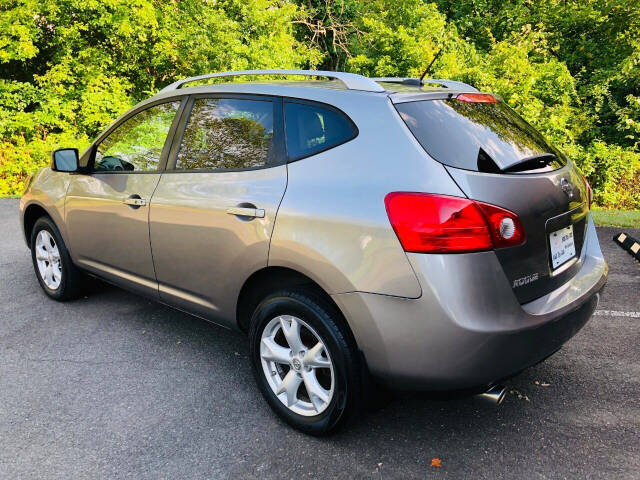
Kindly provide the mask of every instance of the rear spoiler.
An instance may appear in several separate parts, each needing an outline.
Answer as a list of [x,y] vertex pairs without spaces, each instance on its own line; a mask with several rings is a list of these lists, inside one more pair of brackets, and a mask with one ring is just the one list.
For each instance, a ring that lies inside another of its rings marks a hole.
[[479,92],[476,88],[463,82],[441,79],[423,78],[425,79],[398,77],[379,77],[371,79],[377,82],[393,83],[420,87],[426,84],[433,84],[443,86],[446,88],[456,90]]

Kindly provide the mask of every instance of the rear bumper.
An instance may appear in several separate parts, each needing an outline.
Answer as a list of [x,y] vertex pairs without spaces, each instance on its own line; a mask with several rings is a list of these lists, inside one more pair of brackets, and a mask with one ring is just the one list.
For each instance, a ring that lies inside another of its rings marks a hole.
[[608,267],[602,255],[592,220],[590,219],[580,261],[581,267],[574,277],[556,290],[527,304],[519,304],[494,252],[458,255],[431,255],[409,254],[409,258],[422,286],[423,295],[417,300],[358,292],[332,296],[348,319],[360,348],[364,354],[372,374],[388,385],[400,388],[439,390],[474,388],[494,383],[542,360],[556,351],[588,321],[597,305],[599,292],[606,282]]

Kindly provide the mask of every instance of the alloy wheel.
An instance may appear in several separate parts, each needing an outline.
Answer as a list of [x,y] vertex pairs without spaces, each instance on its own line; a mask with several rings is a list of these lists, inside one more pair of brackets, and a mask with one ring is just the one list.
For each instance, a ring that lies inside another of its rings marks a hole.
[[329,405],[333,397],[335,380],[333,365],[328,351],[323,341],[314,329],[299,318],[289,315],[280,315],[269,322],[263,331],[260,346],[261,362],[264,374],[272,390],[278,399],[293,412],[305,416],[314,416],[323,412]]
[[38,270],[41,277],[46,286],[52,290],[56,290],[60,285],[62,278],[62,268],[60,254],[58,247],[53,236],[48,231],[43,229],[38,233],[36,238],[35,253]]

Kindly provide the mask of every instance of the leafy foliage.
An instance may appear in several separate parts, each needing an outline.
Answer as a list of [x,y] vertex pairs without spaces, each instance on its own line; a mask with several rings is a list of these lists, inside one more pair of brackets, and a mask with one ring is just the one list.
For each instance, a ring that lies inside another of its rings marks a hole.
[[48,162],[49,152],[59,146],[85,147],[95,135],[123,111],[177,78],[213,71],[234,69],[315,67],[346,70],[377,76],[417,76],[429,65],[429,76],[461,80],[497,94],[582,167],[594,187],[596,202],[602,206],[640,209],[640,0],[471,0],[464,2],[441,0],[431,3],[417,0],[1,0],[0,5],[0,195],[21,192],[26,175]]
[[[344,18],[330,20],[335,23],[353,22],[349,51],[324,51],[326,65],[345,64],[352,71],[375,76],[417,76],[429,65],[429,76],[465,81],[483,90],[497,93],[565,153],[577,162],[593,184],[596,202],[603,206],[622,208],[640,208],[640,1],[583,0],[577,1],[555,0],[471,0],[467,2],[437,0],[435,4],[417,0],[370,0],[350,3]],[[309,2],[317,13],[324,1]]]
[[160,2],[149,0],[2,0],[0,11],[0,195],[22,192],[27,175],[48,162],[51,150],[63,146],[86,147],[102,128],[137,102],[178,78],[212,71],[251,68],[294,68],[301,64],[316,64],[320,57],[320,52],[297,41],[293,34],[293,21],[301,17],[300,9],[295,4],[274,0],[187,0]]
[[[457,26],[461,36],[473,44],[483,56],[493,57],[499,45],[529,43],[527,57],[536,70],[527,75],[523,62],[516,70],[523,80],[532,79],[538,86],[531,92],[534,98],[510,98],[518,110],[578,162],[594,187],[596,201],[602,206],[640,209],[640,24],[640,2],[636,0],[471,0],[467,2],[455,2],[451,0],[435,0],[441,11]],[[505,62],[512,61],[513,54],[502,57]],[[542,101],[542,108],[538,108],[536,100]],[[501,93],[503,86],[494,89]]]

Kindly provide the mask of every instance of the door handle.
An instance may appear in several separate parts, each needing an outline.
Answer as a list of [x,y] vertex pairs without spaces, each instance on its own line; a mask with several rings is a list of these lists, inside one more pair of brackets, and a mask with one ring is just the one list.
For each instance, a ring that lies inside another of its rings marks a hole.
[[235,207],[231,207],[226,209],[226,213],[232,215],[248,217],[259,218],[265,218],[265,210],[256,208]]
[[130,206],[137,207],[146,206],[146,200],[136,195],[135,196],[131,196],[124,199],[123,203],[128,205]]

